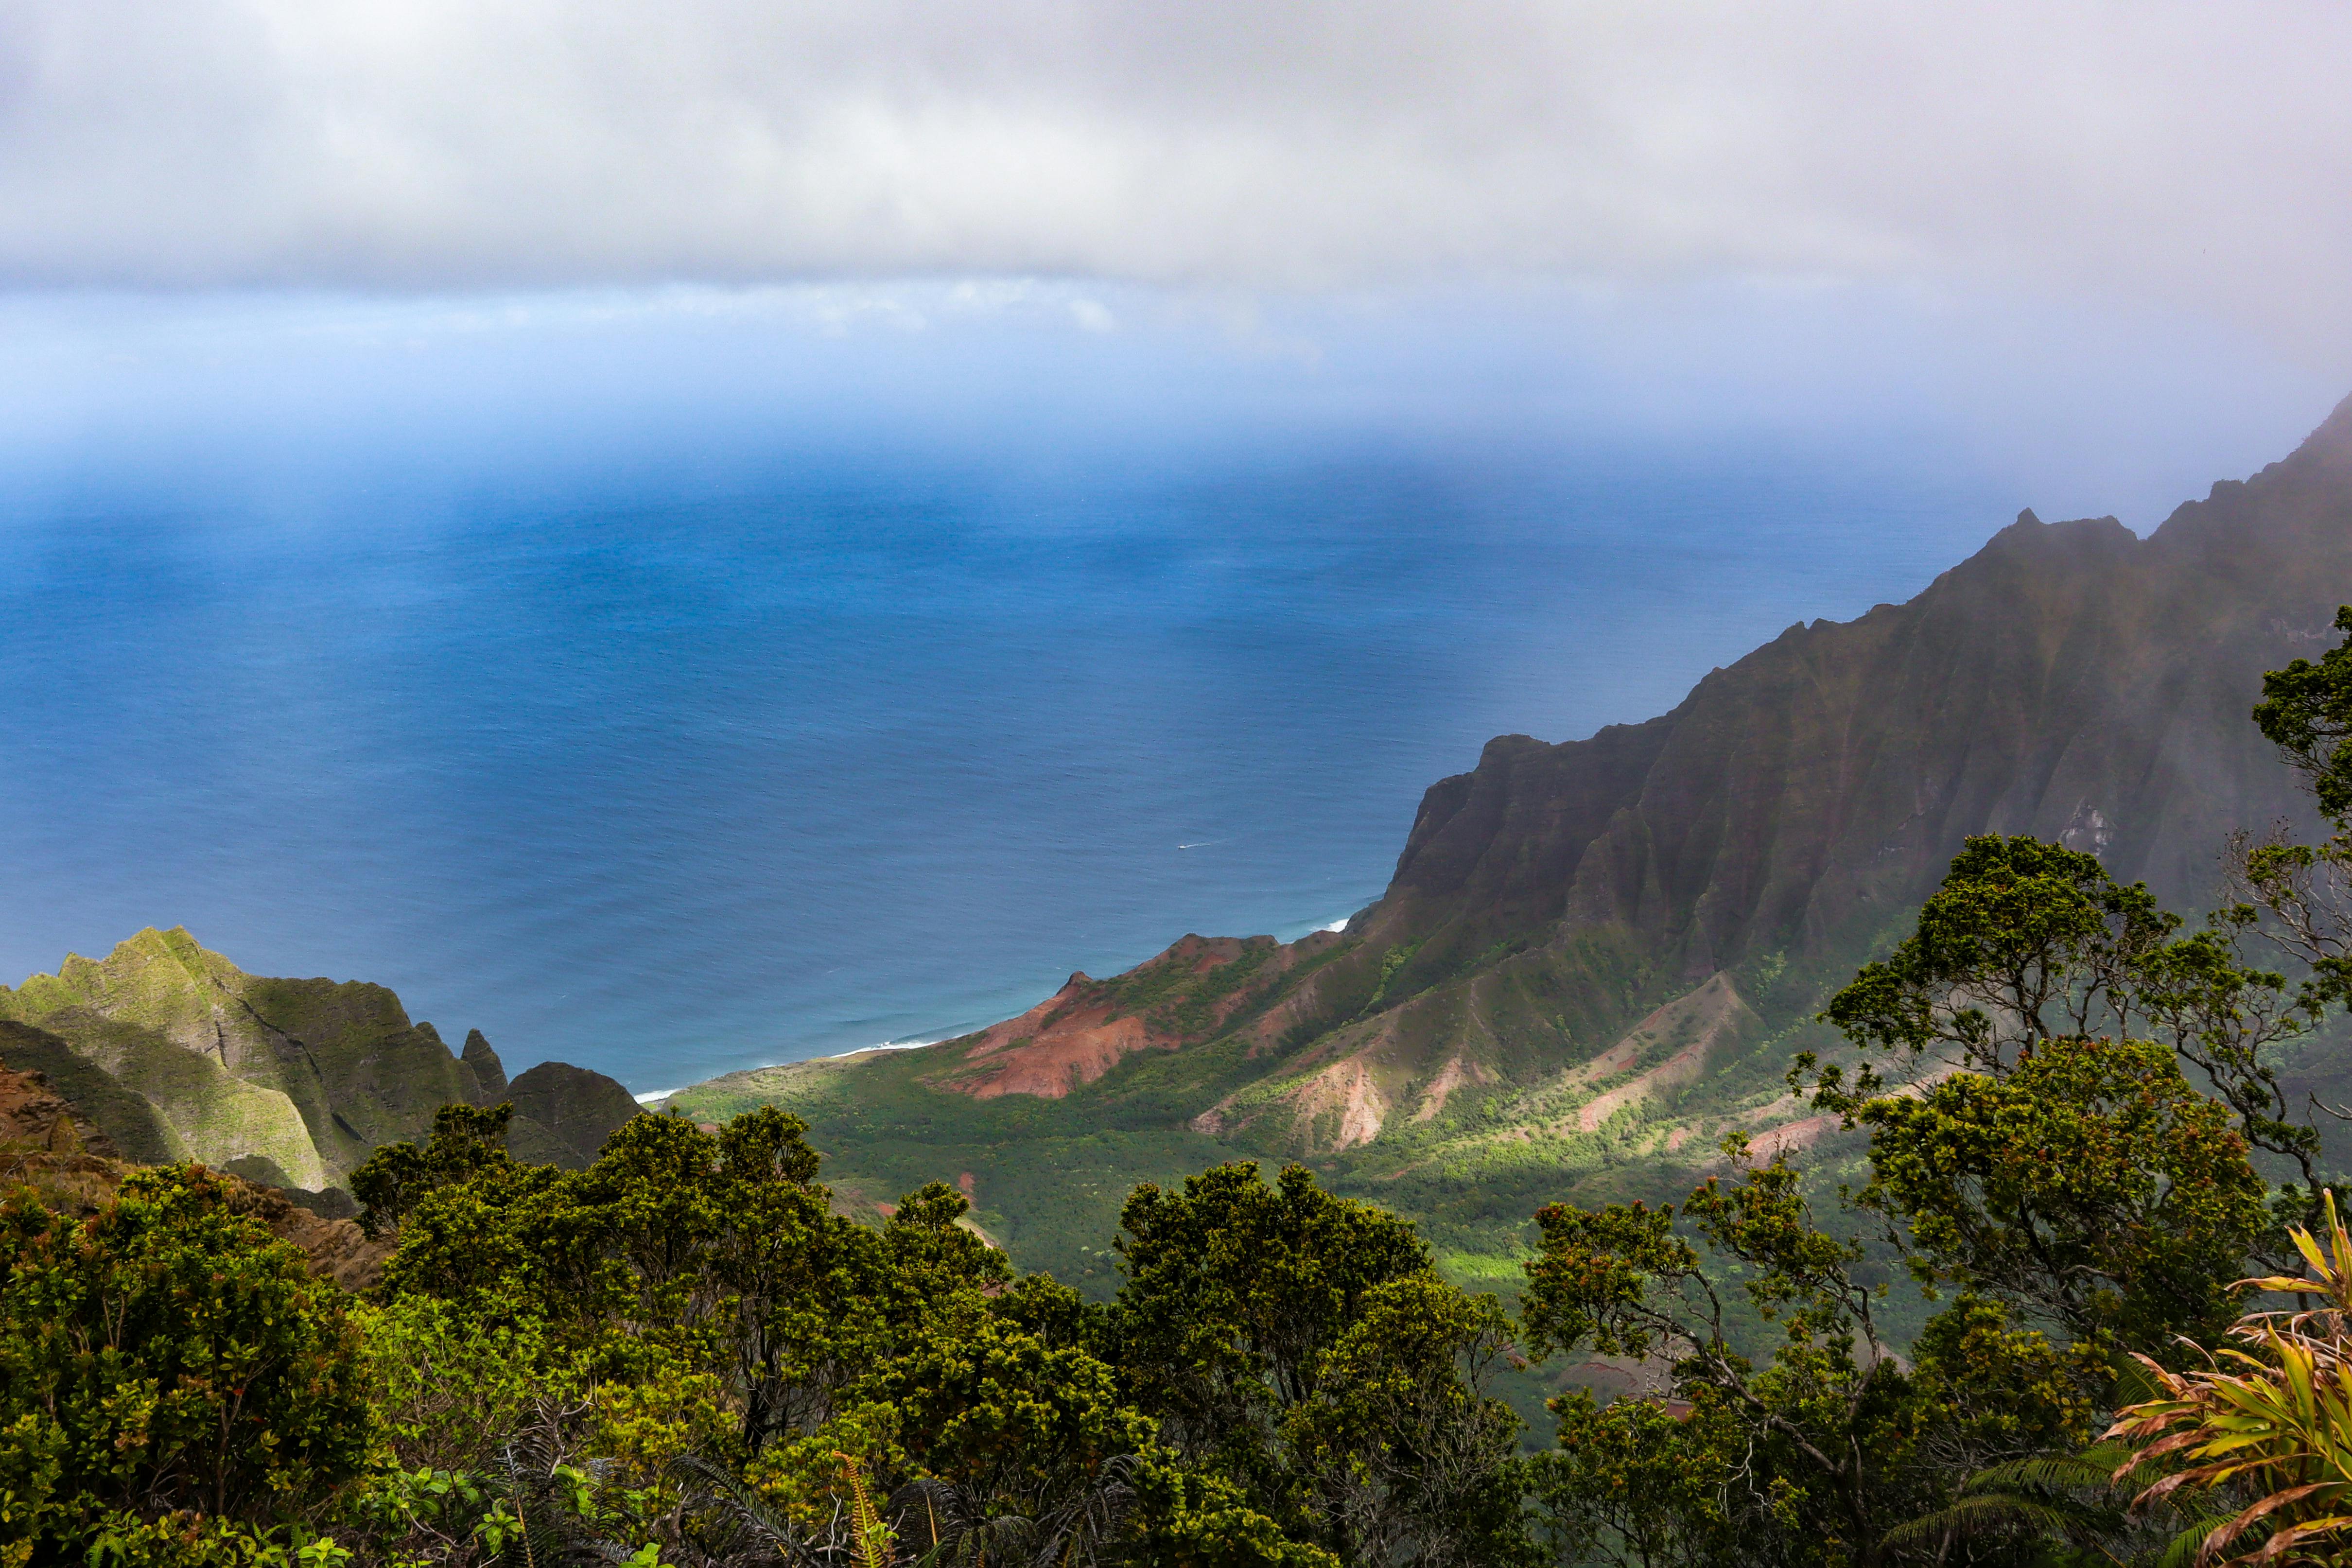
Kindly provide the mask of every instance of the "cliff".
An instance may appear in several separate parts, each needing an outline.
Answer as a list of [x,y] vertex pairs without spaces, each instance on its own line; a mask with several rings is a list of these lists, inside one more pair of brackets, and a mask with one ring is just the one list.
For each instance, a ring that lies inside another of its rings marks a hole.
[[[2111,518],[2044,524],[2028,511],[1913,599],[1847,621],[1804,624],[1701,681],[1671,713],[1561,744],[1507,735],[1425,794],[1386,893],[1339,934],[1293,944],[1193,938],[1108,982],[1081,975],[1022,1018],[919,1052],[730,1077],[679,1097],[698,1115],[766,1099],[801,1110],[845,1152],[953,1123],[960,1160],[991,1139],[1177,1128],[1232,1151],[1307,1155],[1364,1171],[1426,1171],[1504,1141],[1558,1171],[1590,1166],[1590,1144],[1664,1154],[1734,1121],[1761,1129],[1795,1120],[1755,1054],[1801,1025],[1825,994],[1906,923],[1970,833],[2030,833],[2083,847],[2190,915],[2209,907],[2228,835],[2306,816],[2292,779],[2248,720],[2263,671],[2331,644],[2335,606],[2352,600],[2352,401],[2287,458],[2181,507],[2145,541]],[[1057,1121],[1014,1101],[1055,1100]]]
[[421,1136],[442,1104],[515,1099],[518,1154],[577,1166],[588,1163],[604,1137],[636,1109],[625,1089],[610,1078],[558,1063],[533,1068],[510,1087],[489,1043],[475,1031],[455,1056],[430,1024],[411,1021],[394,993],[371,984],[250,976],[177,928],[142,931],[98,961],[70,955],[54,974],[35,974],[14,990],[0,986],[0,1065],[43,1073],[97,1124],[127,1160],[146,1163],[189,1157],[271,1186],[316,1193],[338,1184],[380,1144]]

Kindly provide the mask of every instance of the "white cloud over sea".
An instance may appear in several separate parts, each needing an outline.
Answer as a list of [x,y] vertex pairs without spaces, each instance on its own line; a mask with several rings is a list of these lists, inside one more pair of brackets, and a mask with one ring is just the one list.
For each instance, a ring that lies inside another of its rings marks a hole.
[[[484,289],[986,275],[1090,278],[1203,291],[1373,289],[1534,276],[1616,286],[1731,276],[1980,288],[2116,301],[2226,322],[2329,363],[2352,348],[2352,9],[2332,5],[2047,4],[1148,4],[865,0],[783,5],[726,0],[424,0],[320,5],[307,0],[14,0],[0,8],[0,287]],[[1109,306],[1091,298],[1069,307],[1081,328],[1115,325]]]

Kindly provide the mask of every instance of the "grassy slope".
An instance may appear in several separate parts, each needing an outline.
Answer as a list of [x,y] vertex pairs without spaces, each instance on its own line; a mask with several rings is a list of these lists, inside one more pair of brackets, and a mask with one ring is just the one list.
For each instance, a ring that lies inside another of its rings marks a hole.
[[[1227,1159],[1303,1160],[1336,1190],[1374,1200],[1418,1221],[1450,1278],[1482,1289],[1510,1289],[1530,1240],[1532,1214],[1547,1202],[1676,1198],[1702,1175],[1723,1131],[1797,1115],[1781,1081],[1792,1051],[1822,1045],[1811,993],[1767,985],[1779,1017],[1757,1019],[1701,1079],[1620,1110],[1591,1132],[1576,1129],[1576,1109],[1658,1065],[1685,1037],[1648,1041],[1622,1072],[1580,1079],[1574,1069],[1598,1051],[1567,1047],[1544,1072],[1463,1086],[1428,1120],[1392,1115],[1374,1141],[1343,1150],[1300,1141],[1295,1125],[1274,1119],[1241,1120],[1214,1137],[1192,1125],[1203,1110],[1232,1098],[1268,1098],[1300,1076],[1334,1031],[1253,1055],[1253,1029],[1296,980],[1193,1044],[1137,1053],[1061,1100],[1015,1094],[983,1100],[934,1087],[964,1076],[969,1039],[916,1050],[880,1052],[734,1074],[680,1092],[668,1104],[699,1120],[717,1121],[769,1103],[805,1118],[827,1160],[827,1179],[866,1199],[887,1201],[930,1179],[964,1183],[973,1194],[976,1219],[1024,1268],[1043,1268],[1099,1297],[1117,1288],[1110,1248],[1125,1194],[1140,1181],[1169,1183]],[[1130,1005],[1165,1018],[1250,983],[1250,970],[1192,980],[1145,967],[1106,984]],[[1685,1132],[1674,1152],[1664,1146],[1676,1128]]]

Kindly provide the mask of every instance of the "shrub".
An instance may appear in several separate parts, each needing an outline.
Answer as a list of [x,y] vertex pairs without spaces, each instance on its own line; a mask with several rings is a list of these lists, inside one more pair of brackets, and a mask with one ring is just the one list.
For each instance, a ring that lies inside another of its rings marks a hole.
[[45,1544],[152,1538],[201,1540],[216,1555],[220,1534],[297,1522],[328,1506],[365,1465],[373,1427],[341,1291],[310,1273],[300,1254],[231,1208],[224,1184],[200,1165],[178,1164],[134,1173],[103,1211],[76,1222],[19,1194],[0,1202],[0,1426],[9,1436],[0,1469],[0,1528],[19,1562]]

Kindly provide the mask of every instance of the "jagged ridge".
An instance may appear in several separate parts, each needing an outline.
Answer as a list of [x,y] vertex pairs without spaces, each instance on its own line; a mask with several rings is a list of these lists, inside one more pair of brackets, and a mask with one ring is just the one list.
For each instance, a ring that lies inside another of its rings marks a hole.
[[511,1143],[519,1157],[579,1167],[635,1106],[623,1087],[605,1076],[560,1063],[541,1063],[509,1085],[494,1050],[477,1030],[455,1056],[429,1023],[412,1022],[393,991],[365,983],[256,977],[198,944],[184,928],[147,930],[121,942],[101,962],[70,954],[55,974],[36,974],[14,990],[0,986],[0,1064],[43,1072],[90,1116],[129,1159],[145,1163],[189,1157],[277,1186],[316,1192],[338,1184],[379,1145],[422,1135],[440,1105],[512,1100],[517,1110]]

